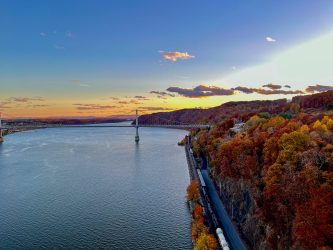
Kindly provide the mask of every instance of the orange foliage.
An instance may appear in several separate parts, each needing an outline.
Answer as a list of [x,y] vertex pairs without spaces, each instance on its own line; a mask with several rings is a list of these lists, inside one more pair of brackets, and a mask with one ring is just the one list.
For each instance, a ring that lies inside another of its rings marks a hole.
[[227,131],[222,131],[211,133],[205,138],[206,142],[205,148],[213,166],[214,176],[219,178],[224,177],[230,178],[236,183],[243,183],[249,180],[252,185],[250,190],[253,198],[257,200],[255,208],[256,219],[269,225],[270,231],[264,232],[256,244],[265,241],[269,247],[283,249],[291,248],[296,249],[323,249],[333,246],[332,222],[333,160],[333,131],[329,131],[333,126],[332,117],[314,117],[300,113],[294,119],[286,120],[278,115],[267,120],[253,115],[247,123],[247,130],[245,134],[227,138]]
[[199,199],[198,182],[196,181],[191,181],[190,185],[187,188],[187,198],[190,202],[191,201],[197,202]]
[[195,209],[194,210],[193,215],[194,219],[203,223],[204,222],[203,209],[201,205],[196,205]]

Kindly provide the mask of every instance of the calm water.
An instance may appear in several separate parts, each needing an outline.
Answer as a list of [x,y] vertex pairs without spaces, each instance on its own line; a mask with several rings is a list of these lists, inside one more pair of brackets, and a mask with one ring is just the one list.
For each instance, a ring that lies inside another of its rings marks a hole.
[[118,249],[191,249],[190,234],[190,218],[185,201],[186,187],[189,181],[184,149],[176,144],[185,135],[185,131],[154,128],[140,128],[141,141],[137,146],[134,142],[134,128],[65,128],[63,129],[48,129],[14,134],[6,137],[4,144],[0,146],[0,249],[74,248],[79,249],[95,248]]

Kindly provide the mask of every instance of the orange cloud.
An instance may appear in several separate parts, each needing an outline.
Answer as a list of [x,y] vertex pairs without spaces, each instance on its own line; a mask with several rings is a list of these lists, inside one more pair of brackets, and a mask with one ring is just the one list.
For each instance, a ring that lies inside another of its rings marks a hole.
[[164,59],[167,60],[174,62],[176,62],[178,60],[186,60],[194,58],[196,56],[191,55],[187,52],[180,52],[176,51],[172,52],[166,52],[162,50],[161,50],[158,52],[162,54]]
[[18,102],[23,103],[35,101],[43,101],[45,100],[41,97],[32,97],[34,98],[26,97],[10,97],[8,100],[8,101],[13,102]]

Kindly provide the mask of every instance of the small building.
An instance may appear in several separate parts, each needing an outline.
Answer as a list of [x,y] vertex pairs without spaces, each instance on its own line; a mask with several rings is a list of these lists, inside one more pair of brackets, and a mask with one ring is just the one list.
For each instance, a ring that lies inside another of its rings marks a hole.
[[235,135],[235,134],[243,132],[245,129],[245,123],[243,122],[237,122],[239,123],[235,123],[233,127],[229,129],[229,134],[231,135]]

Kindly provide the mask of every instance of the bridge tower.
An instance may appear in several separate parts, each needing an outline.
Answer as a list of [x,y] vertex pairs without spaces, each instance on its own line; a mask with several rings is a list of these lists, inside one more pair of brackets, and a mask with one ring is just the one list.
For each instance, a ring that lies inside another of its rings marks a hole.
[[136,110],[136,118],[135,125],[136,131],[135,142],[138,143],[140,139],[139,136],[138,128],[139,130],[138,121],[138,110]]
[[1,115],[3,114],[0,113],[0,142],[1,144],[4,140],[3,138],[2,123],[2,116]]

